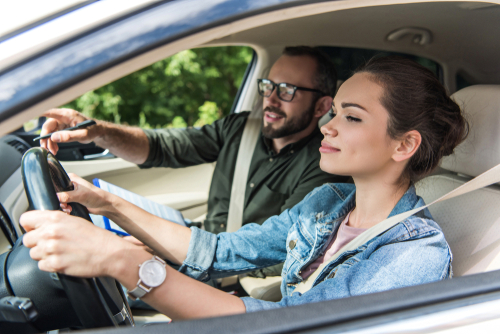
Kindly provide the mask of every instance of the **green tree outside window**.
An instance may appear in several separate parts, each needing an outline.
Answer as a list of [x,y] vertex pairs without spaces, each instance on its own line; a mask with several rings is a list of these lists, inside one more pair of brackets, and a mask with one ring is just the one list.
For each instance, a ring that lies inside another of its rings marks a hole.
[[67,104],[63,107],[75,109],[91,117],[121,124],[135,125],[144,128],[203,126],[229,114],[232,104],[242,80],[246,68],[252,57],[252,49],[248,47],[232,46],[224,46],[187,50],[153,64],[107,85],[87,93]]

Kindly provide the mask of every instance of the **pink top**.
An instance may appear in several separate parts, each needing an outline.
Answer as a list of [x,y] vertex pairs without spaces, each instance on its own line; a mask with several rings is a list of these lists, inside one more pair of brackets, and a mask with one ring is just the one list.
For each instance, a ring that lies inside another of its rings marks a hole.
[[323,263],[331,258],[337,252],[356,237],[365,231],[367,229],[359,228],[354,228],[347,225],[350,215],[351,211],[342,222],[339,227],[337,233],[332,235],[328,245],[327,250],[325,254],[317,259],[300,273],[301,277],[305,280]]

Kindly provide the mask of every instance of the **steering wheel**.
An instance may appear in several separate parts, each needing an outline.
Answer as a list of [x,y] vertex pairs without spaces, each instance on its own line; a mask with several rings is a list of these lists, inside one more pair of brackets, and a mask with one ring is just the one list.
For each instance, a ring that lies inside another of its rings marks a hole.
[[[91,328],[111,326],[130,325],[134,324],[130,309],[124,293],[119,283],[111,278],[80,278],[59,274],[51,274],[52,276],[56,275],[83,328]],[[73,185],[61,164],[50,152],[43,148],[35,147],[26,152],[22,160],[22,176],[25,190],[29,204],[30,210],[61,210],[60,205],[56,192],[73,190]],[[85,206],[77,203],[71,203],[72,209],[71,215],[77,216],[92,222]],[[29,255],[29,250],[19,242],[11,253],[25,253]],[[38,286],[38,289],[46,289],[47,287]],[[31,270],[41,272],[37,267]],[[24,255],[22,260],[26,262],[26,255]],[[40,309],[44,306],[35,304]]]

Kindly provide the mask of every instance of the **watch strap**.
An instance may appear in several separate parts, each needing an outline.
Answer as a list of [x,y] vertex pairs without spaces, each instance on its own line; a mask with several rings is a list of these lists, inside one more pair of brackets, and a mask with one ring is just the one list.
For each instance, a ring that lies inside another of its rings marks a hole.
[[[150,287],[143,283],[141,278],[139,278],[138,282],[133,290],[127,292],[128,295],[131,299],[136,300],[143,297],[145,295],[150,292],[153,288],[154,287]],[[151,259],[159,262],[165,266],[166,266],[166,261],[155,255],[155,256]],[[142,264],[138,266],[140,267]],[[150,261],[152,260],[147,260]]]
[[136,286],[133,290],[129,291],[128,292],[129,297],[134,300],[141,298],[152,290],[153,289],[143,284],[141,279],[140,278]]

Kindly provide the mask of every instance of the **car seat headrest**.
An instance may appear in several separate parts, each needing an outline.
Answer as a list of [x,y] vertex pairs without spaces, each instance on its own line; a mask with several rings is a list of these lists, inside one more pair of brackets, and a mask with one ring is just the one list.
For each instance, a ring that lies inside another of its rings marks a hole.
[[441,163],[441,167],[447,170],[463,174],[474,177],[482,173],[500,163],[500,85],[475,85],[463,89],[452,95],[453,100],[458,103],[470,125],[469,134],[464,142],[457,146],[453,154],[444,158]]

